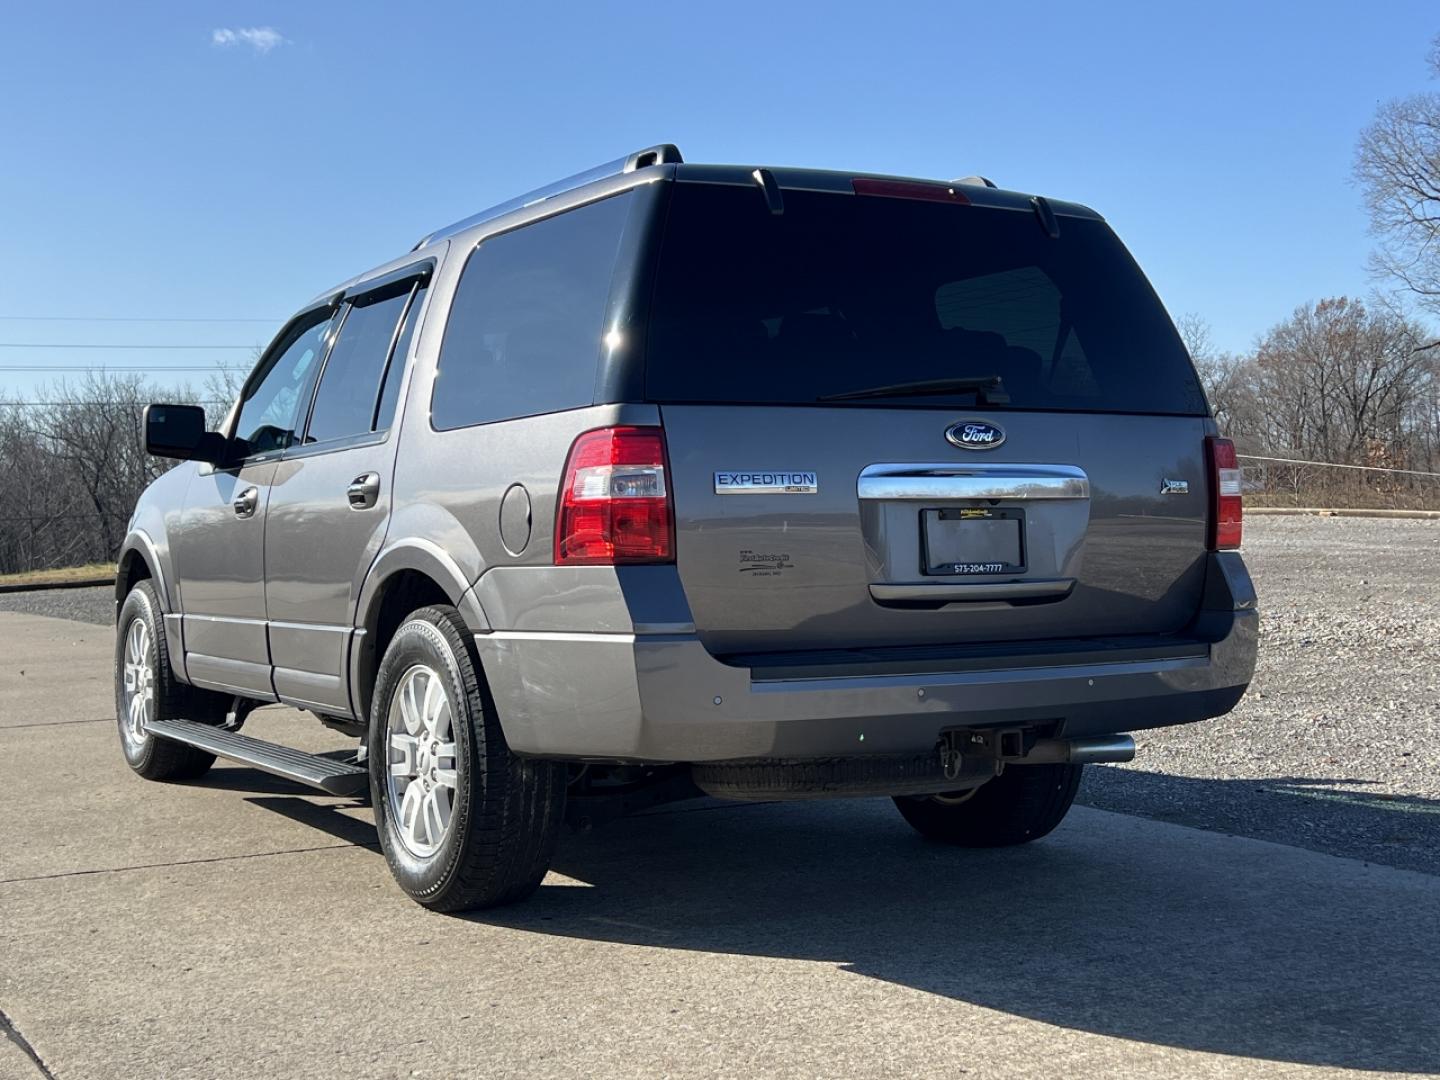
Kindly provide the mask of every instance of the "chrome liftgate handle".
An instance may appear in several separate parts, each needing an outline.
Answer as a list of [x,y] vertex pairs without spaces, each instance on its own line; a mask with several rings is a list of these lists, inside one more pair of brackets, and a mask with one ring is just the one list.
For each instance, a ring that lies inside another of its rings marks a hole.
[[857,481],[857,493],[861,500],[944,500],[967,499],[1047,500],[1077,500],[1090,498],[1090,486],[1086,473],[1076,466],[1027,464],[961,465],[953,464],[882,464],[869,466],[862,471]]

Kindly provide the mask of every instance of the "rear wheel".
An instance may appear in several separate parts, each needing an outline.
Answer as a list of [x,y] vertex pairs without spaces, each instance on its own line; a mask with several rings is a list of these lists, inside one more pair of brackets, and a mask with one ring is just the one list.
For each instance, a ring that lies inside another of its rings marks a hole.
[[145,726],[152,720],[185,719],[211,723],[223,717],[223,699],[180,683],[173,675],[158,596],[151,582],[144,579],[131,590],[122,606],[117,623],[115,670],[116,713],[125,760],[136,773],[149,780],[187,780],[202,776],[216,760],[212,754],[151,735]]
[[453,608],[437,606],[416,610],[395,633],[381,662],[372,703],[369,738],[372,797],[381,844],[394,877],[405,892],[424,906],[443,912],[497,906],[523,899],[537,889],[549,866],[564,812],[567,769],[559,763],[522,759],[510,752],[480,676],[478,658],[462,619]]
[[904,819],[927,839],[964,847],[995,847],[1017,845],[1045,836],[1063,820],[1074,800],[1083,770],[1083,765],[1057,764],[1009,766],[1002,774],[973,791],[946,795],[895,798],[895,802]]

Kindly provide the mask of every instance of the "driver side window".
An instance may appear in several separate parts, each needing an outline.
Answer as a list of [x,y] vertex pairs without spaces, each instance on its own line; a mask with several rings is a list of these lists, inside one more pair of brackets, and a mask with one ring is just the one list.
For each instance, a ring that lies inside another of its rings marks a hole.
[[241,442],[241,457],[284,449],[297,440],[297,428],[303,424],[313,382],[328,343],[333,317],[329,311],[317,312],[313,322],[297,324],[289,333],[290,342],[272,353],[252,377],[243,398],[234,430],[235,438]]

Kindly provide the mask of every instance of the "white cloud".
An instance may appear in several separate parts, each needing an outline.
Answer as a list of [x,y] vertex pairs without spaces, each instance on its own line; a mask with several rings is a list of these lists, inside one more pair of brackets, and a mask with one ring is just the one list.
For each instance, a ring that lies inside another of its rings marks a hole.
[[256,53],[263,55],[277,47],[288,42],[278,31],[270,27],[257,27],[253,28],[218,28],[212,31],[212,45],[219,47],[230,47],[240,45],[250,46]]

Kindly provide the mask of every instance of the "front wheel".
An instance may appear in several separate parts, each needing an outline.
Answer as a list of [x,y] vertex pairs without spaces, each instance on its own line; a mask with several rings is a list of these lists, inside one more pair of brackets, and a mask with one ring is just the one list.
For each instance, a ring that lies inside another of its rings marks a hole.
[[938,796],[898,797],[894,800],[902,816],[911,826],[928,839],[964,847],[999,847],[1027,843],[1048,834],[1063,820],[1075,799],[1084,765],[1058,764],[1012,765],[973,792]]
[[454,608],[435,606],[416,610],[395,633],[381,660],[372,704],[369,737],[372,799],[382,848],[397,884],[416,901],[434,910],[455,911],[508,904],[534,893],[546,873],[563,818],[567,772],[562,764],[519,758],[510,751],[481,680],[478,658],[464,623]]
[[149,780],[192,780],[206,773],[216,759],[212,754],[152,735],[146,727],[150,720],[185,719],[212,723],[223,699],[181,684],[173,675],[158,595],[149,580],[140,581],[127,596],[118,617],[115,662],[116,709],[122,748],[127,762],[136,773]]

